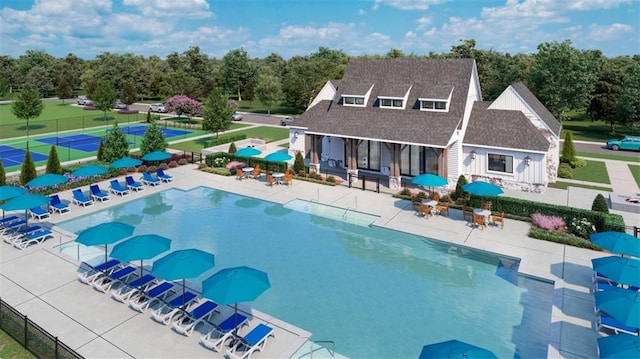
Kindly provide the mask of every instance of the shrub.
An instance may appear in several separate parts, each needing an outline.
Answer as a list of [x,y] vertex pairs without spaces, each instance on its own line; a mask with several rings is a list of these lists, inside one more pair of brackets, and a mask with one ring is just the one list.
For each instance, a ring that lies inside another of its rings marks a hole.
[[133,167],[129,167],[131,168],[127,168],[126,171],[126,172],[131,173],[136,172],[137,170],[137,168]]
[[532,223],[538,227],[544,229],[548,231],[553,231],[565,228],[566,225],[563,219],[557,216],[547,216],[540,213],[535,213],[531,215]]
[[591,242],[581,238],[579,238],[569,233],[559,232],[551,232],[535,227],[531,227],[528,234],[529,237],[559,243],[571,245],[576,247],[587,248],[596,250],[600,250],[602,249],[592,244]]
[[37,175],[36,169],[30,151],[27,149],[22,165],[20,175],[20,183],[23,185],[35,178]]
[[178,167],[178,163],[174,160],[173,160],[169,162],[168,166],[171,168],[173,168]]
[[198,167],[198,169],[203,170],[201,169],[209,168],[209,166],[205,163],[200,163]]
[[4,169],[2,161],[0,159],[0,186],[3,186],[7,184],[6,175],[5,169]]
[[305,171],[304,159],[301,152],[297,152],[295,158],[293,167],[293,171],[298,175],[304,175]]
[[464,175],[460,175],[457,182],[455,191],[451,193],[451,198],[455,200],[461,198],[465,200],[468,200],[468,195],[463,191],[462,186],[468,183],[467,179]]
[[597,194],[592,204],[592,211],[602,212],[605,213],[609,213],[608,203],[602,194]]
[[572,168],[577,168],[584,167],[587,165],[587,161],[583,159],[579,158],[575,158],[571,163],[569,163]]
[[411,190],[410,190],[407,188],[403,188],[398,194],[398,195],[403,196],[411,196],[412,194]]
[[585,218],[579,219],[574,217],[571,221],[569,228],[569,232],[577,236],[582,238],[589,239],[590,235],[596,231],[595,226]]
[[572,138],[572,131],[566,131],[565,139],[564,139],[562,151],[561,156],[561,161],[570,164],[574,162],[576,158],[575,149]]
[[159,168],[163,170],[167,170],[169,167],[167,163],[164,162],[160,164],[159,167]]
[[416,201],[420,202],[428,197],[426,193],[424,191],[420,191],[416,196]]
[[237,150],[236,146],[234,142],[232,142],[229,147],[228,152],[228,153],[232,153],[232,154],[236,152]]
[[119,114],[137,114],[138,112],[137,110],[121,109],[116,112]]
[[147,172],[154,173],[157,171],[157,167],[152,165],[151,167],[150,165],[147,169]]
[[84,106],[83,109],[86,110],[90,111],[95,110],[96,110],[98,109],[94,106]]
[[138,172],[140,173],[147,172],[147,166],[145,165],[140,165],[138,168]]
[[56,174],[63,174],[63,172],[58,156],[56,148],[56,146],[52,146],[50,151],[49,154],[49,158],[48,158],[45,172],[47,173]]
[[189,163],[187,159],[183,158],[181,158],[178,162],[179,165],[187,165]]
[[558,174],[557,174],[559,178],[564,178],[571,179],[572,177],[573,170],[569,163],[560,163],[559,167],[558,168]]

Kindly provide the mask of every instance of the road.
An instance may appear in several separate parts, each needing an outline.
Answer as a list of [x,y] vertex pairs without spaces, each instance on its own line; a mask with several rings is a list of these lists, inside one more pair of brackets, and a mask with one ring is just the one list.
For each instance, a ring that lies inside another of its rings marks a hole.
[[[595,143],[578,142],[574,141],[574,147],[577,153],[578,152],[595,153],[599,154],[620,155],[633,157],[640,158],[640,153],[632,151],[615,151],[605,148],[605,142],[599,143],[593,142]],[[560,141],[560,150],[562,149],[563,141]]]

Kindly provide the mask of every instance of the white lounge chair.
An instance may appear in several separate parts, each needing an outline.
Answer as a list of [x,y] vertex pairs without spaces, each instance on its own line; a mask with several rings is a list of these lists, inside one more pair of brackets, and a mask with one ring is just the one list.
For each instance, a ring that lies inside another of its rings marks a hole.
[[134,279],[125,285],[121,285],[118,287],[112,286],[111,291],[111,297],[115,300],[124,303],[128,301],[132,296],[136,294],[146,290],[151,286],[157,284],[158,280],[156,277],[150,274],[146,274],[141,277]]
[[70,209],[68,205],[64,203],[62,203],[58,195],[56,194],[50,196],[50,207],[53,213],[57,212],[61,214],[63,214],[68,213]]
[[209,300],[204,300],[198,304],[195,308],[191,309],[187,314],[172,322],[172,326],[175,331],[186,336],[190,336],[199,324],[210,320],[213,315],[220,312],[219,305],[216,303]]
[[151,186],[156,186],[160,185],[161,181],[156,178],[154,178],[151,174],[147,172],[143,172],[142,174],[141,181],[143,184]]
[[110,186],[109,191],[114,194],[117,195],[123,196],[131,194],[130,193],[130,189],[123,187],[119,182],[119,181],[114,179],[110,181]]
[[139,271],[134,267],[128,266],[117,270],[111,273],[93,281],[92,285],[96,290],[100,292],[105,293],[110,290],[113,285],[120,282],[126,282],[133,275]]
[[598,316],[597,327],[599,331],[606,329],[613,331],[616,334],[625,333],[638,336],[640,333],[640,328],[636,328],[626,325],[604,313],[599,313]]
[[93,281],[98,279],[103,276],[108,274],[122,267],[122,263],[118,260],[114,259],[111,259],[106,262],[100,264],[94,267],[85,262],[82,263],[79,268],[78,279],[82,283],[90,285]]
[[175,292],[174,285],[169,282],[162,282],[142,293],[139,292],[131,296],[128,301],[129,307],[137,311],[141,312],[145,312],[148,308],[150,306],[155,303],[163,300],[170,295]]
[[27,235],[27,237],[13,243],[15,247],[22,250],[28,247],[33,244],[39,244],[50,238],[54,238],[52,230],[47,229],[42,229],[44,230],[37,231]]
[[91,198],[87,198],[82,192],[80,189],[76,189],[72,191],[73,199],[72,197],[72,202],[79,206],[85,207],[93,204],[93,202]]
[[190,305],[197,300],[198,296],[191,292],[187,291],[166,303],[153,311],[151,317],[156,321],[165,325],[169,324],[173,320],[175,316],[179,314],[183,311],[189,311],[192,309]]
[[167,174],[160,168],[158,168],[156,172],[157,178],[161,180],[163,182],[169,182],[173,181],[173,177]]
[[274,330],[270,327],[261,323],[244,336],[237,336],[237,342],[231,348],[227,350],[226,355],[231,358],[236,359],[249,359],[254,352],[263,350],[266,344],[267,338],[276,336]]
[[233,332],[237,327],[238,329],[248,324],[248,318],[244,315],[240,313],[236,314],[233,314],[219,324],[212,324],[214,328],[205,335],[201,336],[200,343],[207,348],[208,348],[217,352],[221,352],[222,348],[227,340],[233,337]]
[[95,185],[90,185],[90,188],[91,198],[97,201],[103,202],[106,201],[110,200],[110,198],[109,194],[101,189],[100,188],[97,184],[93,184]]
[[39,221],[50,218],[50,213],[46,210],[41,207],[35,207],[28,210],[31,217]]

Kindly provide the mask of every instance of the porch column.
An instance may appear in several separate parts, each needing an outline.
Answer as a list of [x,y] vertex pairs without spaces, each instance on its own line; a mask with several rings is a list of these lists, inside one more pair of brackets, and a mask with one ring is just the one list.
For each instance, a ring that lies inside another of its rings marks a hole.
[[401,145],[396,143],[392,143],[390,149],[390,153],[391,157],[389,179],[389,188],[395,190],[401,189],[402,183],[401,185],[400,164]]
[[310,142],[311,146],[310,151],[310,160],[309,169],[310,173],[320,173],[320,163],[319,159],[320,157],[318,152],[319,148],[319,143],[322,137],[318,135],[310,135]]
[[347,178],[349,178],[349,174],[351,174],[351,179],[352,183],[357,182],[358,171],[357,166],[357,158],[356,156],[358,140],[356,139],[347,139],[348,143],[347,150],[348,150],[347,157]]

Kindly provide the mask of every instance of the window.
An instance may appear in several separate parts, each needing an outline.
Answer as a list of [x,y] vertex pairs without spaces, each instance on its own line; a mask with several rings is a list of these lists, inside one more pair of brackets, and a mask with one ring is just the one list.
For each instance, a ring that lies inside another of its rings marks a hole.
[[381,98],[380,99],[380,107],[385,108],[402,108],[404,107],[403,100],[399,99]]
[[447,106],[448,102],[446,101],[421,100],[423,101],[420,101],[421,110],[427,110],[444,111],[448,111]]
[[493,171],[508,173],[513,173],[513,156],[502,155],[496,154],[488,154],[488,170]]
[[380,142],[376,141],[364,140],[359,143],[357,150],[357,156],[358,168],[361,169],[373,170],[380,171]]
[[364,106],[365,101],[364,97],[344,96],[343,99],[343,105],[360,106]]

